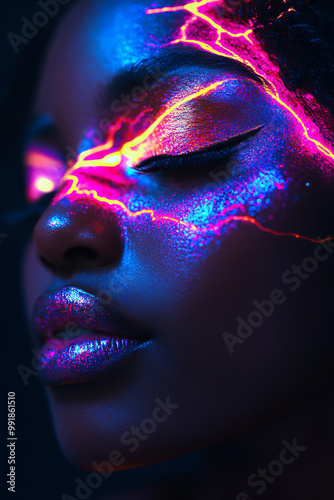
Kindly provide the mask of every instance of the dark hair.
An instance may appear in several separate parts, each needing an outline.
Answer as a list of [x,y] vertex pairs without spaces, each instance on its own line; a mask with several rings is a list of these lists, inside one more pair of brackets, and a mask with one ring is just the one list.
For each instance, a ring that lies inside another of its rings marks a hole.
[[242,20],[252,20],[254,27],[254,34],[271,59],[277,63],[280,69],[281,77],[286,87],[293,92],[307,110],[306,94],[311,94],[323,108],[324,113],[329,111],[334,118],[334,39],[333,35],[334,21],[334,2],[330,0],[248,0],[241,2],[238,14]]
[[[324,113],[329,112],[334,120],[334,42],[333,38],[334,18],[334,0],[223,0],[230,5],[234,15],[238,16],[244,22],[251,20],[254,26],[254,33],[269,57],[279,65],[282,79],[286,87],[293,92],[310,114],[314,111],[308,108],[307,94],[313,95],[322,107]],[[25,121],[41,63],[50,38],[58,21],[68,10],[64,8],[61,16],[55,21],[50,22],[47,28],[30,43],[26,50],[22,50],[14,73],[10,92],[1,113],[3,148],[8,151],[13,147],[19,131]]]

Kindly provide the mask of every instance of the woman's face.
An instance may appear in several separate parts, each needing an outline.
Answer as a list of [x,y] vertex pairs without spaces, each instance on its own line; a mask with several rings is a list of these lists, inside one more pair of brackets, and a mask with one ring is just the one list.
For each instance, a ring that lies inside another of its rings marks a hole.
[[[100,161],[76,164],[37,224],[26,254],[24,283],[29,322],[35,307],[40,317],[32,321],[42,333],[37,345],[43,343],[40,375],[46,387],[59,439],[67,456],[81,467],[92,468],[92,461],[110,460],[110,454],[117,449],[125,460],[115,460],[115,467],[128,468],[169,458],[212,444],[274,413],[305,384],[308,376],[315,377],[331,341],[328,331],[330,294],[327,284],[332,267],[333,242],[321,245],[316,241],[333,233],[330,217],[332,201],[331,159],[309,144],[295,116],[273,98],[262,83],[231,60],[206,52],[196,44],[169,44],[189,15],[182,11],[148,14],[149,2],[88,0],[74,5],[59,27],[48,54],[34,107],[35,115],[48,115],[52,124],[37,132],[28,148],[27,158],[40,158],[54,166],[56,157],[68,158],[110,140],[107,148],[86,158]],[[45,190],[45,171],[40,191]],[[126,339],[118,344],[110,338]],[[132,141],[141,136],[139,145]]]

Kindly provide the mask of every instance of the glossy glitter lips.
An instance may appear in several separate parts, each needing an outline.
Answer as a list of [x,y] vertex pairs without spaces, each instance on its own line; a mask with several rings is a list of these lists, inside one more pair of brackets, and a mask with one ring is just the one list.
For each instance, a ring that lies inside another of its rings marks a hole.
[[97,297],[82,290],[72,287],[66,287],[41,296],[36,304],[33,317],[33,329],[39,349],[40,360],[40,377],[45,384],[56,385],[89,381],[103,377],[114,365],[129,354],[149,344],[149,338],[137,328],[118,323],[117,332],[110,308],[101,305]]

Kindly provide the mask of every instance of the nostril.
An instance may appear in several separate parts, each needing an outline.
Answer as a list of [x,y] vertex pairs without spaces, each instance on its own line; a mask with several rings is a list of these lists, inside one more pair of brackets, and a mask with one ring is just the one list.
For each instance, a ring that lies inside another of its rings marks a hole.
[[64,259],[70,263],[72,264],[77,263],[90,263],[90,262],[98,260],[98,253],[94,250],[90,248],[81,246],[77,246],[68,250],[64,253]]

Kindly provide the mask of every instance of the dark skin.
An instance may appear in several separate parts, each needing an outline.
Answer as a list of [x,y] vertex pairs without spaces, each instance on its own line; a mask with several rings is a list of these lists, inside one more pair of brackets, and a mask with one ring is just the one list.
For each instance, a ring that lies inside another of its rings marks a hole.
[[[103,381],[46,388],[60,444],[69,460],[90,471],[92,461],[104,461],[112,450],[121,448],[119,436],[151,415],[157,398],[170,398],[179,408],[132,454],[123,449],[126,459],[120,470],[159,462],[203,449],[213,460],[210,469],[183,486],[195,498],[223,498],[243,500],[257,498],[256,487],[247,486],[248,477],[278,458],[286,441],[305,448],[292,464],[285,464],[282,473],[261,477],[266,489],[260,496],[271,500],[327,498],[334,489],[329,471],[333,470],[333,436],[329,433],[333,422],[331,313],[333,264],[332,246],[322,247],[316,271],[304,271],[304,259],[314,256],[317,243],[291,237],[280,237],[243,222],[212,236],[204,232],[198,238],[171,222],[154,223],[150,218],[133,218],[82,196],[68,202],[64,185],[37,224],[25,258],[25,289],[28,314],[40,293],[72,285],[95,293],[107,287],[116,276],[125,284],[113,298],[115,307],[152,331],[153,345]],[[148,100],[155,114],[168,95],[182,97],[211,82],[227,80],[216,93],[197,107],[187,104],[174,115],[175,122],[162,124],[149,154],[159,153],[162,145],[169,155],[184,153],[186,147],[194,149],[199,137],[202,148],[254,129],[260,129],[237,150],[238,175],[214,186],[208,172],[166,175],[123,174],[129,186],[102,191],[131,207],[151,207],[158,213],[173,216],[205,228],[220,221],[223,208],[236,202],[235,191],[248,210],[260,198],[255,215],[263,226],[317,238],[333,234],[331,218],[333,183],[330,160],[318,152],[309,151],[292,117],[271,100],[259,84],[235,71],[199,70],[195,67],[177,71],[165,82],[157,83]],[[155,19],[142,13],[144,9],[131,2],[117,6],[101,0],[83,2],[74,6],[60,26],[48,54],[33,112],[50,114],[58,132],[56,143],[63,144],[61,154],[66,155],[66,144],[75,149],[85,131],[105,117],[94,96],[116,71],[153,54],[152,36],[163,44],[164,36],[171,36],[176,26],[172,16]],[[276,296],[275,312],[231,350],[222,336],[223,332],[236,333],[238,316],[244,319],[255,309],[254,301],[274,300]],[[68,249],[87,246],[97,255],[90,265],[79,251],[70,263],[65,259]],[[227,444],[245,464],[223,457],[221,452]],[[164,484],[158,492],[152,488],[152,498],[171,497]],[[129,16],[141,26],[140,37],[127,26]],[[143,99],[129,114],[132,120],[147,104]],[[51,221],[63,217],[69,222],[53,231]],[[102,189],[103,172],[92,182],[91,189]],[[102,223],[103,232],[91,231],[93,221]],[[298,289],[292,290],[291,276],[300,278]],[[200,115],[197,134],[189,125]],[[177,140],[172,139],[176,129],[181,123]],[[149,498],[146,492],[130,498]],[[211,212],[200,209],[212,202]],[[83,206],[89,206],[83,217]]]

